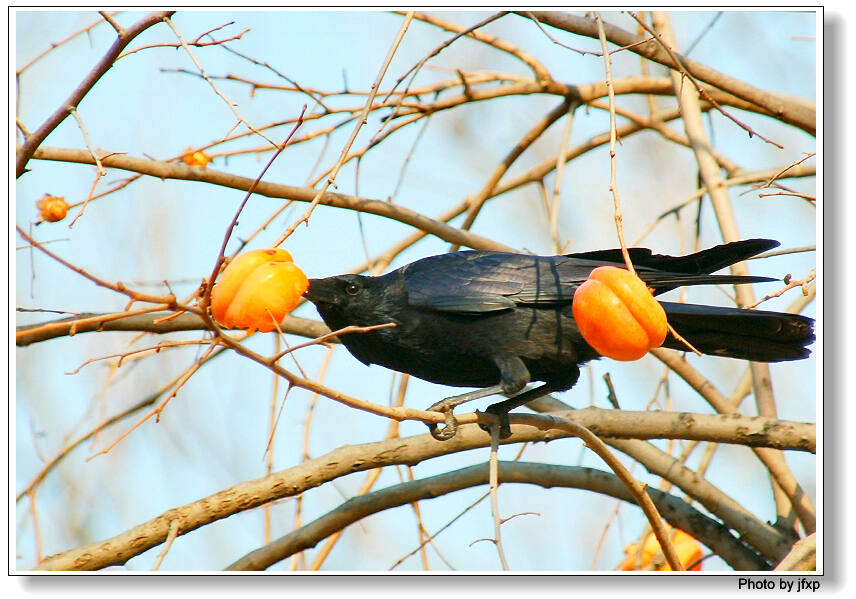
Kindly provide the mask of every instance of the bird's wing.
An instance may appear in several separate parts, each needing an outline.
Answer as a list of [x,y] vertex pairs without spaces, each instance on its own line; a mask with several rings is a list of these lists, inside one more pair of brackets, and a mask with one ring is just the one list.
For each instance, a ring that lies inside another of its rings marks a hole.
[[[620,250],[604,250],[560,256],[543,256],[485,251],[461,251],[425,258],[402,268],[409,305],[416,307],[452,313],[482,313],[510,309],[517,305],[546,306],[568,305],[572,303],[575,290],[585,281],[593,269],[605,265],[625,267]],[[705,267],[710,268],[719,264],[697,264],[697,256],[712,253],[710,249],[697,255],[676,258],[651,254],[650,250],[632,247],[630,254],[640,278],[658,294],[682,285],[747,283],[774,280],[764,277],[745,277],[729,275],[711,275],[699,271]],[[670,266],[676,266],[677,273],[664,270]],[[718,263],[729,261],[715,256]]]
[[516,302],[509,298],[523,289],[524,285],[515,271],[515,254],[481,251],[461,251],[425,258],[402,268],[409,305],[445,312],[481,313],[514,308]]
[[581,278],[565,281],[555,263],[565,261],[564,257],[548,257],[484,251],[463,251],[433,257],[418,261],[403,268],[409,305],[447,312],[480,313],[510,309],[519,304],[552,305],[570,302],[575,288],[597,264],[593,263],[586,269]]

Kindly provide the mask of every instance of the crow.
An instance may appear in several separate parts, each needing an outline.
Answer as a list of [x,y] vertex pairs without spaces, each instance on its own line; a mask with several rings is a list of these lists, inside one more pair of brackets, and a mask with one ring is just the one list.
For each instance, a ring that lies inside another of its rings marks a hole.
[[[435,383],[456,387],[477,387],[474,391],[446,398],[428,408],[446,413],[446,427],[429,426],[434,437],[441,440],[453,437],[457,426],[451,410],[463,402],[500,393],[510,398],[487,409],[500,417],[502,437],[510,435],[507,412],[546,394],[570,389],[579,378],[579,366],[601,356],[582,338],[571,312],[573,293],[595,267],[606,265],[625,267],[621,249],[612,249],[555,256],[541,256],[481,250],[460,251],[424,258],[378,277],[349,274],[311,280],[306,296],[332,331],[352,325],[363,327],[393,323],[394,327],[344,334],[339,337],[351,354],[366,365],[376,364]],[[805,347],[814,341],[813,320],[805,316],[767,311],[661,302],[672,327],[703,354],[774,363],[805,358],[811,352]],[[682,257],[653,254],[651,250],[631,247],[628,254],[639,276],[656,295],[684,285],[753,283],[777,280],[766,277],[709,274],[779,245],[774,240],[752,239],[721,245]],[[679,350],[687,348],[670,333],[663,346]],[[522,392],[532,380],[544,384]]]

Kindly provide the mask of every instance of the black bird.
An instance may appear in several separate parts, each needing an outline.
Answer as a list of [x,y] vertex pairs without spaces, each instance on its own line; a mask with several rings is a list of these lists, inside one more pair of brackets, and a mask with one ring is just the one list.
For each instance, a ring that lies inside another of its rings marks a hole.
[[[311,281],[306,295],[333,331],[350,325],[367,326],[395,323],[394,327],[341,335],[341,341],[355,357],[366,365],[377,364],[438,384],[480,389],[441,400],[428,409],[446,412],[446,428],[430,427],[437,439],[452,438],[457,427],[451,409],[465,401],[496,394],[515,395],[487,409],[501,417],[501,435],[509,435],[507,411],[549,393],[569,389],[578,381],[580,364],[601,357],[580,335],[571,311],[574,292],[594,268],[604,265],[625,266],[620,249],[615,249],[555,256],[540,256],[490,251],[461,251],[425,258],[378,277],[347,274]],[[763,362],[775,362],[805,358],[810,353],[806,346],[814,341],[813,320],[804,316],[766,311],[661,302],[672,327],[702,353]],[[628,253],[640,278],[657,294],[685,285],[749,283],[777,280],[765,277],[708,274],[779,245],[774,240],[754,239],[721,245],[683,257],[656,255],[647,249],[631,248]],[[669,333],[663,346],[680,350],[687,347]],[[519,393],[530,381],[543,381],[541,386]]]

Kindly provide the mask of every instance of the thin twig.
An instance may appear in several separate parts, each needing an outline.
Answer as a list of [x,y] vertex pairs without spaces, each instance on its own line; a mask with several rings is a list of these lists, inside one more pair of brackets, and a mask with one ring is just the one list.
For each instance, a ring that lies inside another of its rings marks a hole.
[[791,170],[810,158],[816,156],[816,152],[809,152],[802,158],[791,163],[777,172],[761,185],[760,187],[770,187],[776,180],[785,175]]
[[271,363],[274,363],[284,356],[297,350],[313,345],[323,344],[330,340],[345,334],[356,333],[364,333],[382,329],[395,327],[397,324],[392,322],[376,325],[364,326],[350,325],[324,335],[306,342],[289,348],[280,352],[269,359]]
[[94,160],[99,177],[104,176],[106,172],[97,153],[93,147],[87,130],[83,121],[75,107],[69,107],[69,112],[76,120],[83,136],[86,146]]
[[247,121],[237,109],[237,104],[233,102],[225,96],[213,82],[184,39],[169,17],[165,17],[164,20],[171,29],[179,41],[181,46],[191,59],[199,71],[201,76],[206,80],[214,91],[229,107],[235,116],[239,123],[244,124],[247,128],[267,141],[271,146],[271,148],[278,148],[277,144],[271,140]]
[[[155,403],[159,397],[165,393],[177,383],[180,377],[176,377],[158,390],[127,409],[99,423],[95,427],[74,440],[69,442],[60,449],[54,457],[46,461],[42,468],[33,478],[26,488],[16,495],[16,504],[25,496],[32,492],[59,463],[75,449],[106,428],[122,420],[136,412]],[[222,354],[225,348],[220,348],[207,359],[211,360]]]
[[[578,104],[569,98],[565,98],[562,102],[549,112],[532,127],[508,153],[494,170],[479,192],[466,200],[468,206],[466,218],[460,226],[461,230],[469,230],[488,198],[492,196],[496,187],[503,176],[519,157],[540,138],[549,127],[564,115],[568,114],[568,124],[565,131],[569,131],[573,113]],[[458,251],[460,244],[453,244],[449,251]]]
[[[302,448],[302,455],[301,460],[305,462],[311,459],[309,451],[310,435],[311,427],[319,393],[313,392],[310,398],[304,421]],[[316,379],[319,383],[323,383],[328,368],[334,351],[336,346],[330,346],[325,354],[320,366]],[[301,527],[303,500],[303,495],[301,492],[296,499],[293,530],[297,530]],[[301,551],[292,562],[291,567],[292,570],[299,570],[302,563],[305,570],[305,556]]]
[[623,226],[623,221],[617,184],[616,145],[615,95],[611,71],[611,59],[608,51],[606,38],[600,13],[595,13],[603,54],[606,76],[606,82],[609,95],[610,133],[609,151],[610,157],[610,182],[609,189],[613,197],[614,209],[614,217],[617,234],[621,250],[627,269],[632,274],[636,276],[636,272],[631,261],[624,237]]
[[169,530],[163,547],[151,569],[154,571],[158,570],[162,562],[178,535],[180,522],[176,519],[170,523]]
[[197,345],[208,345],[211,343],[207,340],[200,339],[196,340],[176,341],[163,342],[153,346],[136,349],[94,358],[90,358],[86,360],[79,366],[73,370],[64,373],[68,375],[74,375],[78,373],[87,365],[112,358],[120,358],[110,365],[112,366],[121,367],[129,356],[133,356],[129,361],[135,361],[151,355],[159,353],[164,349],[178,347],[183,347]]
[[554,185],[550,213],[550,230],[554,245],[554,253],[559,254],[559,232],[558,223],[560,194],[567,157],[567,149],[574,118],[574,112],[577,106],[569,103],[566,123],[560,143],[560,148],[556,163]]
[[[397,116],[399,108],[403,104],[405,97],[412,94],[415,95],[410,89],[412,83],[421,69],[428,61],[457,40],[470,33],[507,14],[504,12],[499,12],[476,24],[468,28],[458,31],[455,36],[441,44],[430,53],[424,57],[415,65],[399,77],[391,89],[386,95],[383,102],[386,103],[404,79],[410,77],[410,82],[400,94],[392,114],[388,116],[381,128]],[[469,86],[467,80],[459,70],[458,73],[465,90],[465,94],[469,92]],[[408,13],[407,18],[411,19],[414,13]],[[380,133],[380,129],[375,135],[375,138]]]
[[662,39],[662,35],[655,31],[636,14],[632,11],[627,11],[648,33],[652,35],[665,51],[666,51],[673,62],[670,68],[677,69],[683,76],[687,77],[696,88],[700,96],[705,100],[709,102],[724,116],[746,131],[750,137],[756,135],[764,141],[781,149],[784,149],[782,145],[760,134],[748,125],[735,117],[727,111],[709,95],[705,89],[678,58],[668,43]]
[[165,11],[150,14],[122,32],[104,55],[64,102],[53,113],[42,125],[26,138],[22,146],[17,149],[16,164],[16,179],[24,173],[29,160],[44,140],[69,114],[69,107],[77,107],[81,101],[100,79],[112,66],[116,58],[132,39],[147,29],[172,15],[175,11]]
[[[344,529],[341,529],[327,539],[327,541],[321,549],[309,569],[312,571],[318,571],[337,542],[342,536]],[[357,493],[357,496],[368,494],[371,490],[376,482],[383,468],[377,468],[370,471]],[[394,407],[400,407],[403,403],[408,380],[408,376],[404,374]],[[393,420],[389,424],[385,439],[390,439],[398,437],[398,422]]]
[[325,183],[313,199],[305,213],[287,228],[281,237],[272,245],[277,248],[292,234],[301,223],[307,223],[312,213],[330,186],[334,184],[335,179],[340,169],[345,162],[351,147],[354,142],[361,127],[367,122],[367,118],[372,109],[372,105],[377,94],[381,83],[394,56],[412,19],[412,13],[409,13],[401,27],[373,84],[371,90],[359,119],[349,139],[344,146],[337,162],[330,173]]
[[224,44],[219,47],[258,66],[268,69],[277,76],[287,81],[298,91],[305,94],[328,113],[332,110],[322,101],[323,95],[315,92],[304,89],[297,81],[293,80],[279,71],[266,61],[259,61],[236,50]]
[[98,11],[102,18],[111,25],[119,36],[122,36],[124,33],[124,29],[112,18],[111,14],[104,11]]
[[678,341],[682,343],[691,351],[700,357],[703,353],[693,346],[690,342],[677,332],[671,324],[667,322],[667,326],[668,332],[672,334]]
[[[26,70],[36,62],[52,51],[69,41],[82,34],[90,31],[99,24],[112,21],[112,17],[118,14],[121,11],[108,12],[98,11],[102,18],[95,21],[89,25],[76,31],[58,42],[51,42],[48,48],[43,51],[18,69],[16,71],[16,77],[18,77]],[[115,24],[113,29],[116,29]]]
[[547,427],[561,429],[581,438],[587,446],[603,459],[628,488],[636,501],[645,514],[657,538],[669,564],[673,571],[683,571],[684,569],[669,536],[668,530],[661,518],[652,500],[645,490],[646,486],[639,483],[626,468],[612,453],[602,441],[588,429],[570,420],[547,415],[535,415],[524,414],[515,416],[518,420],[539,428]]
[[29,499],[29,510],[32,521],[36,558],[39,562],[43,558],[41,537],[36,499],[36,492],[35,488],[31,486],[25,492]]
[[153,416],[158,421],[163,410],[169,402],[178,392],[178,391],[205,362],[209,359],[216,348],[216,344],[212,344],[199,360],[192,365],[179,377],[171,392],[156,406],[131,426],[103,449],[89,456],[86,461],[89,461],[99,456],[107,453]]
[[[250,29],[246,28],[239,33],[230,37],[218,40],[213,40],[206,42],[200,42],[199,40],[201,37],[228,25],[227,24],[216,28],[202,34],[192,41],[187,43],[188,46],[197,47],[202,47],[226,44],[226,42],[238,40],[242,38],[244,34],[248,33]],[[125,51],[116,60],[124,58],[134,53],[153,48],[163,47],[170,48],[182,48],[182,43],[170,43],[163,42],[145,45]],[[228,24],[234,23],[233,21]]]
[[[44,247],[24,231],[19,225],[16,225],[16,230],[23,239],[64,266],[86,278],[97,285],[126,295],[131,299],[131,303],[138,301],[147,302],[158,304],[164,304],[170,308],[178,308],[175,295],[163,296],[155,296],[138,292],[127,288],[120,282],[114,284],[94,276],[82,268],[75,266]],[[165,307],[161,305],[161,310]]]
[[67,226],[71,229],[76,222],[83,214],[90,200],[92,199],[96,185],[101,178],[106,175],[106,171],[103,166],[100,158],[93,147],[87,130],[78,112],[74,107],[70,107],[69,111],[76,120],[83,135],[87,148],[92,156],[96,166],[96,176],[93,182],[89,193],[83,203],[82,207],[78,213]]
[[786,285],[777,291],[769,294],[765,296],[761,299],[750,305],[746,306],[746,309],[753,309],[762,303],[776,297],[780,296],[790,289],[797,287],[801,287],[804,296],[808,296],[809,292],[809,284],[816,279],[816,269],[812,269],[809,274],[805,278],[797,280],[787,280]]
[[[269,475],[273,472],[274,460],[274,441],[279,415],[276,409],[278,401],[280,378],[274,374],[270,400],[270,406],[268,416],[268,441],[265,450],[265,475]],[[263,511],[263,541],[266,545],[271,539],[271,504],[265,504]],[[282,335],[274,335],[274,352],[278,353],[281,347]],[[285,405],[285,400],[291,388],[290,385],[283,398],[282,407]]]
[[[540,86],[553,79],[546,67],[532,55],[507,41],[496,37],[473,27],[467,34],[471,38],[505,52],[526,64],[533,72],[536,81]],[[464,30],[462,26],[445,20],[437,16],[416,12],[415,18],[452,32],[460,32]]]
[[234,229],[237,225],[239,216],[255,190],[267,171],[279,155],[284,151],[293,135],[303,123],[303,115],[306,109],[305,104],[291,131],[282,144],[278,146],[273,155],[251,185],[244,197],[227,229],[216,261],[208,281],[210,281],[200,299],[200,309],[205,310],[209,304],[214,282],[216,279],[224,260],[226,248]]
[[[661,221],[671,215],[677,215],[680,210],[696,202],[708,192],[707,186],[702,186],[681,203],[663,212],[648,225],[632,243],[631,247],[637,246],[655,227]],[[771,168],[760,171],[745,172],[736,174],[725,180],[720,184],[727,187],[763,180],[770,176]],[[815,166],[811,165],[804,168],[793,170],[786,176],[793,177],[808,177],[817,175]],[[759,255],[748,259],[755,259],[763,256]],[[774,255],[772,253],[762,255]]]
[[489,462],[489,478],[491,511],[494,521],[494,537],[493,542],[497,550],[501,565],[504,571],[509,571],[509,567],[502,544],[501,533],[502,520],[499,514],[498,497],[498,449],[500,424],[498,418],[494,417],[491,422],[490,427],[490,434],[491,440]]

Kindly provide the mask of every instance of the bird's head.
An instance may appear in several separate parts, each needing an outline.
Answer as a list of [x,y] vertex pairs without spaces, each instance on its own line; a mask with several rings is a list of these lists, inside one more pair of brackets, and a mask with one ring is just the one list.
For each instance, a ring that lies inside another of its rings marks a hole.
[[[395,315],[406,306],[406,299],[402,302],[403,285],[395,277],[394,273],[380,277],[372,277],[349,274],[319,279],[311,279],[305,297],[315,305],[322,318],[329,328],[334,331],[350,326],[369,327],[399,322]],[[339,337],[353,355],[367,365],[375,361],[381,346],[387,342],[390,328],[382,328],[367,332],[353,332]]]
[[399,287],[387,277],[373,277],[350,274],[345,274],[321,279],[311,279],[305,297],[315,305],[319,313],[330,328],[335,330],[349,325],[366,326],[377,325],[395,321],[394,306]]

